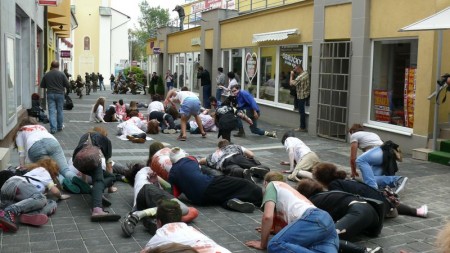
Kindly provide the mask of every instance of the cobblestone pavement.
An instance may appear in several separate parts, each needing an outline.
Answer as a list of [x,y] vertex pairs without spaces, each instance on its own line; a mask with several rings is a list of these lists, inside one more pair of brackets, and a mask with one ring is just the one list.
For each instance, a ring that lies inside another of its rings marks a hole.
[[[1,233],[1,252],[89,252],[94,253],[109,252],[138,252],[147,243],[151,236],[146,232],[143,226],[139,224],[132,238],[123,238],[119,222],[94,223],[90,221],[90,195],[72,195],[70,199],[60,202],[56,213],[45,226],[37,228],[22,225],[17,233]],[[380,236],[376,238],[359,237],[357,243],[369,247],[382,246],[385,252],[398,252],[403,249],[413,252],[435,252],[433,245],[436,235],[450,217],[448,195],[450,191],[450,167],[417,160],[407,157],[399,165],[399,174],[410,177],[406,190],[401,194],[401,201],[418,208],[421,204],[429,204],[429,217],[425,219],[405,216],[400,216],[394,219],[387,219]],[[261,212],[257,211],[252,214],[245,214],[229,211],[217,206],[199,207],[200,216],[191,224],[232,252],[259,252],[244,245],[244,241],[260,238],[255,229],[261,222]],[[108,104],[123,97],[125,103],[133,99],[147,104],[150,97],[142,95],[112,95],[109,90],[97,92],[79,99],[72,95],[75,106],[72,111],[65,111],[65,129],[55,134],[62,146],[67,157],[70,157],[81,135],[96,123],[88,123],[90,109],[99,96],[105,96]],[[261,122],[261,128],[278,131],[278,139],[252,135],[246,128],[247,138],[232,138],[233,142],[254,150],[257,158],[264,164],[275,170],[287,169],[279,165],[280,161],[287,159],[287,155],[280,142],[280,136],[288,129],[280,125],[271,125]],[[349,144],[311,136],[306,133],[299,133],[298,137],[318,153],[322,160],[335,163],[349,171]],[[142,145],[120,140],[115,136],[117,123],[109,123],[101,125],[108,129],[113,146],[113,159],[123,164],[134,162],[146,162],[150,140]],[[170,135],[161,134],[150,136],[171,146],[179,146],[192,155],[203,156],[214,151],[218,139],[214,133],[209,133],[207,138],[203,139],[200,135],[189,135],[186,142],[176,141],[177,134]],[[133,188],[124,183],[117,182],[118,193],[107,194],[114,204],[108,210],[123,215],[130,211],[133,199]],[[18,165],[17,151],[12,152],[12,164]]]

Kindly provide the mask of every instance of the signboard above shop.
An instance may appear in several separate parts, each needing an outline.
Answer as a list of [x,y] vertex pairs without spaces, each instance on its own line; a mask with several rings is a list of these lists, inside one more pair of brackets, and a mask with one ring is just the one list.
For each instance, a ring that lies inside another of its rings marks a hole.
[[60,53],[60,57],[63,58],[71,58],[71,51],[69,50],[61,50]]
[[158,47],[154,47],[153,50],[153,54],[160,54],[161,53],[161,49]]
[[53,6],[55,7],[59,5],[61,1],[62,0],[38,0],[38,4],[42,6]]

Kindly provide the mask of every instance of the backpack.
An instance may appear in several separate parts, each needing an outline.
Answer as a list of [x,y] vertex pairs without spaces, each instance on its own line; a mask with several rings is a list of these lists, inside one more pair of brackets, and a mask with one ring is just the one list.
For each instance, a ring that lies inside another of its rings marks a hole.
[[71,100],[70,96],[66,95],[65,96],[64,108],[62,109],[67,110],[72,110],[74,106],[72,99]]

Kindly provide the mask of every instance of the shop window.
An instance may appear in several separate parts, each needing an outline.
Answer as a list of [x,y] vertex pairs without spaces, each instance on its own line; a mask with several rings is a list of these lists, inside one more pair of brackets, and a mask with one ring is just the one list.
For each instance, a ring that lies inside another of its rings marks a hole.
[[244,72],[240,76],[238,70],[236,70],[238,74],[241,78],[242,79],[240,83],[244,85],[243,89],[248,90],[256,99],[257,89],[258,72],[259,70],[260,64],[258,61],[259,57],[258,56],[258,47],[253,47],[255,48],[245,48],[245,52],[241,59],[241,62],[243,59],[244,68]]
[[278,69],[279,77],[279,82],[278,91],[279,93],[278,98],[278,102],[285,104],[293,105],[296,94],[296,90],[295,86],[290,86],[289,82],[290,80],[290,74],[293,69],[293,65],[303,65],[303,45],[291,45],[287,46],[280,46],[279,65],[279,71]]
[[242,84],[241,80],[243,76],[242,73],[242,49],[232,49],[231,54],[232,59],[231,64],[230,71],[234,72],[236,80],[239,84]]
[[259,79],[260,77],[258,98],[269,101],[274,102],[275,100],[275,89],[276,83],[275,79],[276,71],[277,47],[262,47],[260,53],[261,51],[260,62],[261,62],[260,66]]
[[414,124],[414,110],[415,88],[417,62],[418,42],[417,38],[407,40],[395,40],[375,41],[373,44],[373,61],[372,94],[370,119],[373,121],[401,126],[404,127],[412,128]]

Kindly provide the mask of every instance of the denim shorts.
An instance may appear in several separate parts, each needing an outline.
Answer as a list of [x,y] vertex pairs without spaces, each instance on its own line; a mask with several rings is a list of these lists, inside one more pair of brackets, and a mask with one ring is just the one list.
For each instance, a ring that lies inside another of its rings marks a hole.
[[200,111],[201,104],[199,99],[197,98],[191,97],[193,98],[186,98],[181,105],[180,112],[182,114],[188,117],[192,115],[198,115]]

